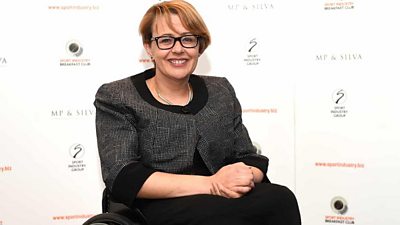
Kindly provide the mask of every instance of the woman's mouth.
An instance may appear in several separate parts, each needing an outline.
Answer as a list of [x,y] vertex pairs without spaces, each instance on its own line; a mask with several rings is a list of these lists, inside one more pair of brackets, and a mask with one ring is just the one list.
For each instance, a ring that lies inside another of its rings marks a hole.
[[186,59],[169,59],[171,60],[167,60],[174,65],[178,66],[181,65],[185,64],[187,61]]

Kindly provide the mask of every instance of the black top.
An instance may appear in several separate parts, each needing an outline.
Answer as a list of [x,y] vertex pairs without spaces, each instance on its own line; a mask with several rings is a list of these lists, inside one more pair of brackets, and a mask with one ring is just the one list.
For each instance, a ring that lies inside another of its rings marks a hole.
[[166,105],[161,103],[157,100],[153,96],[147,86],[146,80],[151,78],[156,75],[154,69],[145,70],[144,73],[132,77],[133,83],[142,98],[147,102],[155,107],[166,110],[171,112],[178,113],[186,114],[188,113],[195,114],[201,110],[206,104],[208,99],[208,94],[206,86],[203,79],[196,75],[191,75],[189,78],[189,82],[192,88],[193,94],[193,98],[188,105],[184,106],[174,105]]

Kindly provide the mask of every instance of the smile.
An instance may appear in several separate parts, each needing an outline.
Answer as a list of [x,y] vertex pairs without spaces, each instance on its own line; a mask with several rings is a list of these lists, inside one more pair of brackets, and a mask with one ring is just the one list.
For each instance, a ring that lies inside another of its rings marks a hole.
[[169,60],[170,63],[171,61],[171,63],[176,65],[180,64],[184,64],[187,60],[183,59],[178,59],[180,60],[174,59],[173,60]]

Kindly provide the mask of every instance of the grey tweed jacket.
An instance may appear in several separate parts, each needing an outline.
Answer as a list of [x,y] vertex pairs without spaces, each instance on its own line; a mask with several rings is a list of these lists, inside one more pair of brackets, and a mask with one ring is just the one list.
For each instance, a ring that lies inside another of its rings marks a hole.
[[156,101],[151,95],[144,81],[154,75],[154,70],[148,70],[134,76],[102,85],[97,92],[94,104],[96,108],[96,131],[103,178],[107,187],[111,191],[115,198],[128,205],[132,205],[137,193],[147,178],[155,171],[183,174],[194,174],[196,165],[194,159],[195,153],[199,155],[204,167],[212,175],[225,165],[240,161],[259,168],[266,174],[268,163],[268,158],[257,154],[241,118],[241,107],[232,86],[225,78],[191,75],[190,80],[194,94],[193,99],[187,106],[166,106]]

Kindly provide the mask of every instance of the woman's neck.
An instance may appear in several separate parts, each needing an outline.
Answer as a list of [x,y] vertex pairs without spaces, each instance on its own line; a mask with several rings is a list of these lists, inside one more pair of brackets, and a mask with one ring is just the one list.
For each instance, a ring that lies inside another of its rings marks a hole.
[[193,92],[187,79],[183,80],[170,80],[161,78],[156,75],[150,79],[147,80],[146,83],[152,94],[155,99],[164,104],[169,105],[179,105],[183,106],[188,104],[192,99]]

